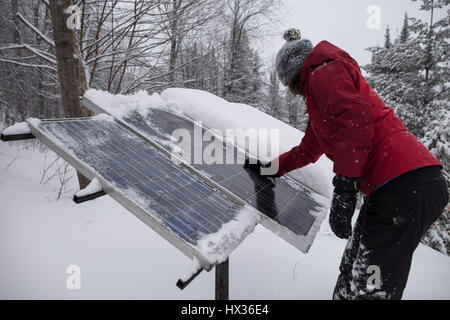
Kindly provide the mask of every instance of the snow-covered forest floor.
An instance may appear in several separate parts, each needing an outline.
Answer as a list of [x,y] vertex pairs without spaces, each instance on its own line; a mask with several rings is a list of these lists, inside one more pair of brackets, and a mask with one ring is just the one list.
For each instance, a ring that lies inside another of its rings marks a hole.
[[[60,185],[57,177],[44,185],[40,184],[44,166],[45,154],[21,142],[12,144],[0,142],[0,299],[46,299],[50,298],[63,299],[214,299],[214,271],[208,273],[204,272],[182,292],[175,285],[176,280],[191,268],[191,261],[108,196],[80,205],[73,203],[71,199],[76,190],[76,180],[72,179],[68,184],[69,191],[56,201]],[[330,299],[338,273],[338,266],[346,243],[330,233],[328,225],[325,221],[309,253],[305,255],[272,233],[259,226],[230,257],[230,299]],[[404,299],[450,299],[450,258],[421,244],[415,254],[408,284],[404,295]],[[69,290],[65,284],[69,276],[66,272],[69,265],[78,265],[81,269],[81,290]]]

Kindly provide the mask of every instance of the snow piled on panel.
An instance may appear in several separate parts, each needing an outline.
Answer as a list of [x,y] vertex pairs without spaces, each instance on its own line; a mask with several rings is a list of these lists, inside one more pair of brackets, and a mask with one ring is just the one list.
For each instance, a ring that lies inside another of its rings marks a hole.
[[8,135],[12,135],[27,134],[31,133],[28,123],[24,122],[19,122],[21,123],[17,123],[3,130],[2,134],[6,136]]
[[114,118],[112,116],[105,114],[99,114],[92,117],[92,120],[97,121],[114,121]]
[[227,259],[233,250],[237,248],[246,237],[253,232],[260,219],[260,214],[258,214],[256,210],[249,206],[246,206],[240,210],[234,219],[227,223],[223,224],[220,230],[213,234],[206,235],[197,242],[197,247],[210,264],[222,263]]
[[[164,109],[168,109],[167,103],[163,100],[159,94],[155,93],[150,95],[145,91],[140,91],[132,95],[114,95],[108,92],[93,89],[89,89],[85,94],[85,97],[109,113],[117,118],[122,119],[131,113],[135,111],[141,114],[145,118],[150,110],[153,108]],[[174,112],[178,111],[172,108],[173,113]]]
[[[168,104],[175,105],[187,116],[198,121],[202,121],[203,125],[210,128],[218,129],[225,136],[227,129],[241,129],[245,131],[251,129],[261,129],[272,130],[279,130],[280,134],[280,147],[279,154],[286,152],[299,144],[304,136],[304,133],[279,120],[248,105],[236,103],[231,103],[219,97],[207,92],[199,90],[179,88],[171,88],[161,92],[161,97],[166,100]],[[332,162],[325,157],[321,157],[318,162],[289,173],[289,176],[318,193],[326,197],[331,198],[332,192],[332,186],[331,182],[334,175],[332,169]],[[260,159],[264,161],[269,161],[273,159]],[[246,148],[242,144],[241,148]]]

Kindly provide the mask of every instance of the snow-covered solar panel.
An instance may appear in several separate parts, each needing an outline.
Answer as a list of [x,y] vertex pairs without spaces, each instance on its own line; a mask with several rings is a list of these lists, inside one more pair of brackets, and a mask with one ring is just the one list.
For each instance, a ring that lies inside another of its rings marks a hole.
[[[257,222],[257,214],[219,193],[210,186],[175,164],[140,138],[127,131],[114,121],[112,117],[101,116],[91,119],[76,120],[29,122],[32,133],[87,177],[91,179],[96,178],[100,181],[105,192],[114,198],[147,224],[153,228],[189,257],[196,257],[204,268],[208,269],[220,260],[224,259],[253,229]],[[227,230],[231,230],[233,234],[228,234],[221,229],[228,224]],[[237,229],[230,228],[230,224],[237,224]]]
[[[257,209],[262,215],[262,224],[302,251],[307,252],[311,246],[326,212],[327,205],[323,198],[288,177],[277,179],[275,185],[269,180],[258,177],[245,170],[242,164],[209,164],[191,162],[191,166],[246,203]],[[194,138],[194,121],[183,115],[179,115],[160,109],[150,109],[145,111],[146,117],[136,111],[130,111],[119,119],[138,133],[166,148],[168,152],[172,152],[174,144],[172,136],[175,130],[186,129]],[[196,153],[201,155],[210,141],[204,141],[202,146],[196,145],[192,140],[191,153],[191,160]],[[85,98],[85,105],[97,112],[107,112]],[[240,158],[242,163],[245,153],[232,146],[235,159]],[[229,144],[223,143],[223,148],[230,148]],[[227,154],[224,149],[223,155]]]

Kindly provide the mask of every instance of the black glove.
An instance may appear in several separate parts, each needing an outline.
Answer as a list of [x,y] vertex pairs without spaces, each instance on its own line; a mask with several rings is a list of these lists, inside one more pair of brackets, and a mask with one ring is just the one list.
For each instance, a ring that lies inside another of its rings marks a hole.
[[342,239],[347,239],[351,236],[352,232],[351,220],[355,210],[357,201],[357,196],[360,186],[361,178],[348,178],[341,175],[336,175],[333,180],[334,190],[330,213],[329,222],[332,230],[336,236]]
[[270,175],[262,175],[261,172],[261,168],[268,168],[272,166],[272,164],[271,162],[264,164],[259,161],[258,159],[256,163],[250,163],[250,159],[248,158],[246,158],[244,166],[244,170],[245,169],[252,172],[256,175],[262,178],[275,178],[280,177],[276,174]]

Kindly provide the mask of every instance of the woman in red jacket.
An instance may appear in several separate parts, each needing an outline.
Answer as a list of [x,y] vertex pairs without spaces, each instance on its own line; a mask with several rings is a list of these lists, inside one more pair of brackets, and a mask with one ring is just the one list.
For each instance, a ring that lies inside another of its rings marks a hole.
[[[309,121],[305,135],[300,144],[277,159],[279,171],[275,176],[281,176],[295,169],[300,168],[316,161],[324,154],[333,161],[335,176],[333,180],[334,190],[329,219],[332,230],[340,238],[349,239],[340,267],[340,273],[333,295],[333,299],[400,299],[405,288],[413,254],[421,239],[431,225],[443,211],[448,202],[447,186],[441,171],[442,165],[416,137],[409,132],[390,107],[386,106],[365,80],[356,61],[347,53],[326,41],[320,42],[315,48],[309,40],[300,40],[300,30],[290,29],[283,35],[287,42],[278,53],[276,67],[280,81],[294,93],[303,96],[306,102]],[[352,234],[351,223],[359,191],[367,195]]]

